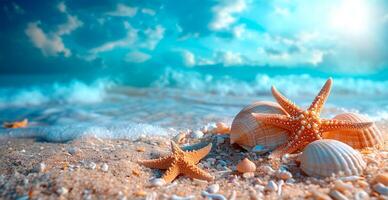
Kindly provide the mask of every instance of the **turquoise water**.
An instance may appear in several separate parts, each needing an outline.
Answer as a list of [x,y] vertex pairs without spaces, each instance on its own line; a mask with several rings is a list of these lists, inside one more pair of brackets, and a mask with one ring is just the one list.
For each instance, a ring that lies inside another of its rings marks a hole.
[[[255,101],[262,100],[274,100],[270,93],[270,87],[274,85],[289,98],[302,106],[307,107],[324,83],[327,77],[296,73],[290,74],[252,73],[238,74],[231,76],[226,73],[212,73],[211,71],[175,70],[168,68],[160,72],[158,76],[146,77],[136,75],[128,76],[107,77],[97,79],[81,77],[75,79],[57,75],[45,76],[30,75],[26,76],[2,76],[0,83],[0,121],[10,121],[28,118],[31,122],[29,128],[20,130],[11,130],[0,129],[1,134],[16,136],[36,137],[51,141],[62,141],[87,134],[98,135],[102,137],[131,138],[144,134],[159,135],[171,135],[180,130],[191,129],[198,129],[207,123],[221,121],[230,124],[236,114],[245,106]],[[375,121],[388,119],[388,82],[377,78],[369,77],[334,77],[332,92],[323,113],[323,117],[332,117],[338,113],[351,111],[366,114]]]

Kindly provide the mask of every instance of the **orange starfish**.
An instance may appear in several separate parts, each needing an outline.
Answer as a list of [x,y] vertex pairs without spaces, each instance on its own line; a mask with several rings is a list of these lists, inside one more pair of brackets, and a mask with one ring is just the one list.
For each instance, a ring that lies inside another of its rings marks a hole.
[[28,124],[28,119],[25,119],[21,121],[9,122],[4,122],[3,125],[4,128],[23,128],[27,126]]
[[165,173],[162,178],[168,183],[172,182],[178,175],[183,174],[189,177],[199,179],[210,181],[214,180],[214,178],[206,172],[195,165],[210,152],[212,145],[211,143],[205,147],[195,151],[187,151],[189,152],[184,151],[175,143],[171,140],[172,155],[171,155],[157,159],[149,160],[143,160],[139,161],[139,163],[151,168],[166,169],[168,170]]
[[347,121],[331,119],[320,119],[320,113],[330,93],[332,83],[332,79],[329,78],[308,109],[304,111],[285,97],[280,92],[279,93],[273,85],[272,89],[272,93],[275,98],[282,108],[286,110],[287,115],[275,114],[262,114],[252,113],[256,120],[265,123],[273,125],[277,127],[285,129],[289,131],[289,137],[287,142],[277,148],[271,153],[270,158],[278,158],[288,153],[292,153],[303,148],[308,144],[316,140],[322,139],[322,133],[335,130],[354,130],[367,128],[372,125],[372,122],[363,122],[359,123]]

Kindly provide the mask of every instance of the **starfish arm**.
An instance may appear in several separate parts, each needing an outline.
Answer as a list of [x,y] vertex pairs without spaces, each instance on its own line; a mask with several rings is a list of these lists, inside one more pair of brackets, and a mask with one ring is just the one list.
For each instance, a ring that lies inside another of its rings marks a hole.
[[284,129],[291,131],[294,123],[288,116],[279,114],[264,114],[252,113],[253,117],[255,117],[256,121],[271,125]]
[[354,130],[361,130],[369,127],[374,124],[372,123],[374,122],[353,122],[345,120],[325,119],[326,120],[321,120],[321,132],[337,131]]
[[165,169],[169,168],[173,160],[173,157],[171,156],[168,156],[157,159],[147,160],[139,160],[138,163],[150,168]]
[[169,167],[163,176],[162,178],[164,179],[166,183],[169,183],[173,181],[181,172],[179,167],[177,163],[173,164],[170,168]]
[[194,151],[188,152],[185,153],[185,155],[188,159],[189,160],[193,161],[194,164],[196,164],[210,152],[212,147],[212,145],[211,143],[205,147]]
[[279,104],[288,114],[296,116],[303,111],[302,110],[301,108],[300,108],[285,97],[273,86],[272,87],[272,93],[274,97]]
[[171,141],[171,146],[173,155],[174,154],[181,153],[181,154],[185,152],[178,146],[180,145],[178,145],[173,141]]
[[319,115],[330,93],[332,84],[332,80],[333,79],[329,78],[324,85],[317,96],[315,98],[313,102],[308,109],[308,110],[312,111],[313,110]]
[[193,178],[210,181],[214,180],[214,177],[207,173],[207,172],[192,164],[187,162],[185,162],[185,166],[182,169],[182,173],[183,173],[187,176],[191,178]]
[[269,156],[270,159],[280,159],[283,155],[293,153],[298,150],[303,148],[307,143],[308,145],[308,140],[306,140],[296,136],[296,137],[294,136],[293,138],[286,143],[281,145],[278,147],[273,151],[271,153]]

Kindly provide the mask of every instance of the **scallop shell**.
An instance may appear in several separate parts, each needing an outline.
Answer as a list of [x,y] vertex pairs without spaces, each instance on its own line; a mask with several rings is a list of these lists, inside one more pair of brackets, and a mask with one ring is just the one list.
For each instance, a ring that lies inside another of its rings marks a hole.
[[300,158],[300,167],[306,174],[310,176],[321,177],[327,177],[332,175],[332,174],[349,176],[354,175],[360,175],[366,165],[362,158],[361,154],[348,145],[336,140],[326,139],[315,141],[306,146]]
[[260,145],[267,149],[272,150],[277,147],[277,146],[286,142],[288,138],[288,131],[278,128],[274,126],[258,122],[256,120],[250,113],[264,113],[283,114],[287,113],[277,103],[266,101],[260,101],[252,104],[246,107],[237,114],[233,121],[231,126],[230,137],[231,144],[236,143],[248,150],[257,145]]
[[247,158],[244,158],[241,162],[237,164],[236,168],[238,172],[243,173],[250,172],[254,172],[256,171],[256,167],[255,163],[254,163]]
[[[323,134],[323,138],[328,139],[333,139],[338,140],[347,144],[354,148],[359,149],[367,147],[373,147],[382,148],[384,141],[381,132],[375,124],[374,124],[368,128],[362,130],[350,131],[337,131],[327,132]],[[354,122],[364,122],[373,121],[365,116],[359,114],[353,113],[344,113],[338,115],[333,118],[335,119],[342,120],[346,120]]]

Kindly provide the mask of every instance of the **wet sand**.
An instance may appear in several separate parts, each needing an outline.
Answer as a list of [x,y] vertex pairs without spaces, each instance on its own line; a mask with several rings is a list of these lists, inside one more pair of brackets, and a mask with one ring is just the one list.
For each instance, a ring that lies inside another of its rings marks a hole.
[[[344,189],[339,188],[338,178],[334,177],[321,179],[306,176],[300,169],[295,157],[291,156],[283,162],[282,166],[292,173],[292,178],[283,181],[276,172],[268,171],[270,164],[266,158],[268,154],[260,155],[246,151],[236,146],[231,146],[227,135],[207,134],[199,139],[194,139],[189,136],[181,142],[181,145],[204,144],[212,141],[214,145],[211,153],[198,164],[201,167],[217,178],[212,182],[195,180],[182,176],[176,179],[173,183],[161,186],[153,185],[151,179],[160,177],[164,171],[150,169],[138,164],[136,160],[154,158],[168,154],[170,150],[170,138],[155,137],[151,138],[140,138],[134,141],[125,140],[102,139],[93,137],[81,138],[65,143],[51,143],[29,139],[0,138],[0,199],[165,199],[185,199],[178,197],[187,197],[186,199],[208,199],[201,194],[211,185],[216,184],[221,188],[215,193],[223,195],[227,199],[330,199],[329,193],[335,191],[350,199],[354,199],[358,195],[366,194],[372,199],[381,199],[388,198],[374,191],[372,181],[376,174],[388,173],[388,154],[387,141],[383,150],[369,151],[364,151],[363,157],[367,164],[364,174],[349,181],[339,182],[351,186]],[[241,174],[237,173],[235,169],[236,164],[245,157],[255,162],[258,168],[255,173]],[[277,184],[284,182],[280,190],[269,191],[267,185],[270,180]],[[377,125],[383,130],[385,141],[388,139],[387,122],[381,122]]]

